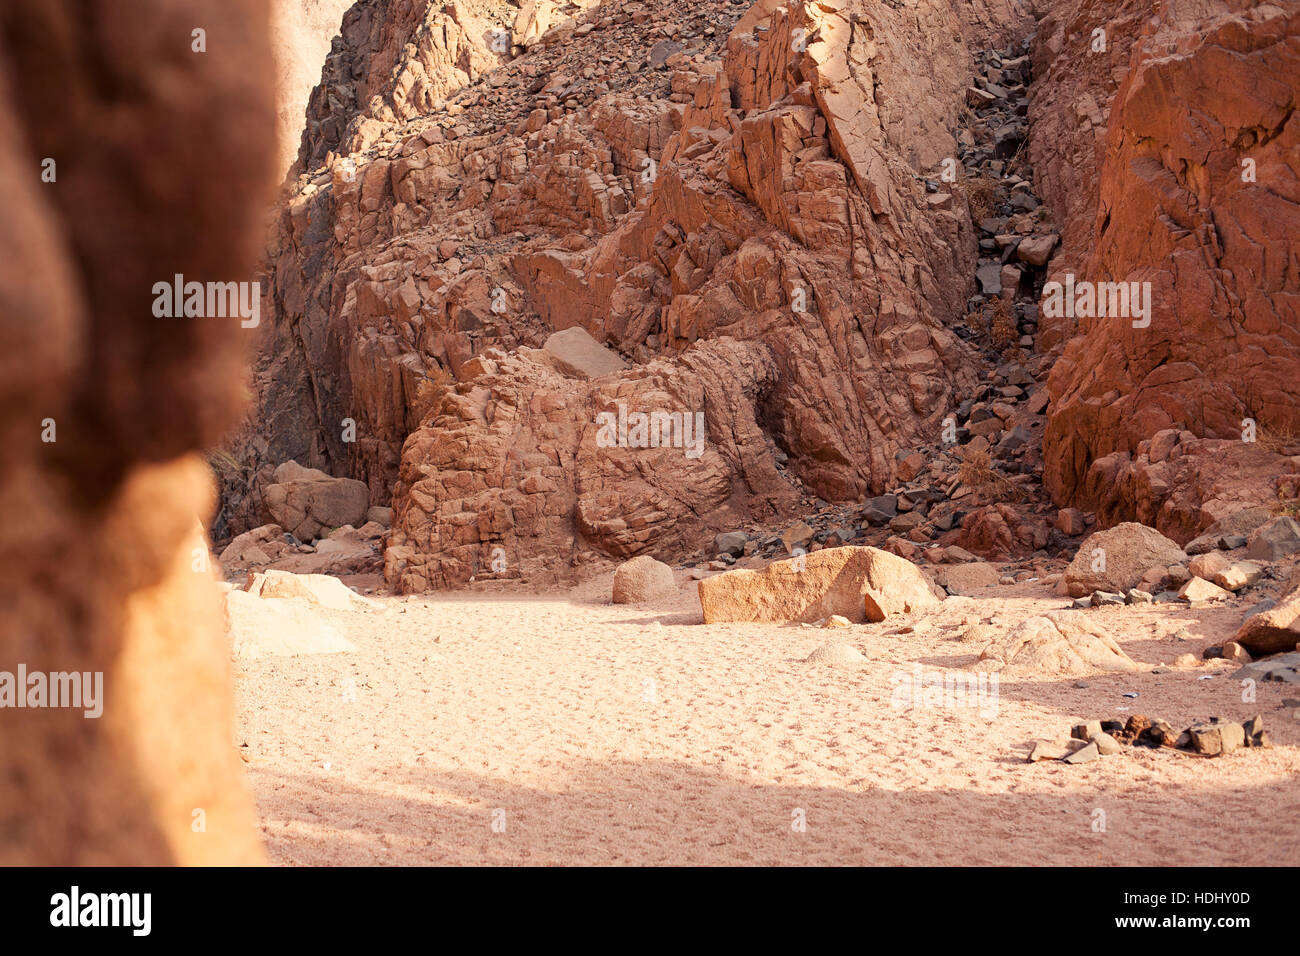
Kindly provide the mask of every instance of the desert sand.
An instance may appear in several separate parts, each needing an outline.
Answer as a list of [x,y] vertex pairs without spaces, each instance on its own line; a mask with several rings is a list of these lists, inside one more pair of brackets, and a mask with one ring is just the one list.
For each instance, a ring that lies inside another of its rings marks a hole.
[[[633,606],[609,604],[610,574],[551,596],[510,590],[377,598],[374,609],[320,612],[358,647],[355,652],[242,661],[237,672],[238,733],[271,862],[284,865],[447,864],[1292,865],[1300,862],[1300,711],[1281,704],[1295,687],[1261,682],[1256,703],[1243,703],[1233,663],[1199,660],[1200,650],[1236,627],[1240,610],[1160,606],[1101,608],[1090,611],[1144,670],[1039,681],[1001,678],[995,716],[970,708],[892,708],[891,676],[913,670],[979,671],[980,642],[961,640],[971,624],[995,618],[999,627],[1069,603],[1040,582],[997,587],[969,599],[949,598],[935,614],[839,629],[767,624],[703,625],[694,582],[678,571],[679,591],[666,602]],[[1025,761],[1033,738],[1066,738],[1073,723],[1131,713],[1162,717],[1177,725],[1214,714],[1241,720],[1260,712],[1275,746],[1212,757],[1134,747],[1085,765]],[[842,639],[869,659],[856,671],[803,661],[816,647]],[[1187,652],[1199,658],[1192,666],[1169,666]]]

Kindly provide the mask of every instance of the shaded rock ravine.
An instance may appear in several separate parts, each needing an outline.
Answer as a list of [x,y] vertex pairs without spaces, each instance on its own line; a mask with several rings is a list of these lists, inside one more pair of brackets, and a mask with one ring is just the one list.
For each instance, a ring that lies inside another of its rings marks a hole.
[[[1296,401],[1243,392],[1248,369],[1223,357],[1225,336],[1249,337],[1268,389],[1294,389],[1296,275],[1277,242],[1294,218],[1296,125],[1282,104],[1295,101],[1296,15],[1235,2],[1040,3],[842,0],[568,5],[471,0],[451,6],[364,0],[349,9],[308,107],[297,166],[281,197],[267,255],[268,293],[248,419],[221,456],[220,538],[274,523],[275,469],[289,460],[367,485],[370,505],[393,509],[383,548],[387,586],[409,592],[489,580],[565,581],[644,553],[679,566],[789,556],[794,521],[811,529],[793,548],[872,544],[922,563],[1070,558],[1085,534],[1125,520],[1143,521],[1182,544],[1233,511],[1294,494],[1297,462],[1279,440]],[[1161,293],[1150,329],[1045,313],[1044,284],[1069,272],[1081,279],[1149,278]],[[1199,102],[1228,52],[1243,92],[1204,104],[1225,132],[1187,131],[1179,97]],[[1222,303],[1225,326],[1204,339],[1173,329],[1203,290]],[[592,340],[577,361],[545,347],[554,334],[577,328]],[[1190,135],[1212,159],[1168,170],[1161,143],[1183,151]],[[1265,170],[1266,186],[1224,184],[1245,151]],[[1254,412],[1270,442],[1233,442],[1225,424]],[[1089,52],[1093,24],[1114,34],[1107,50]],[[1221,213],[1231,228],[1217,240],[1200,227]],[[738,553],[715,546],[724,533],[744,534]],[[1248,93],[1253,74],[1284,77]],[[1159,248],[1140,243],[1156,221]]]

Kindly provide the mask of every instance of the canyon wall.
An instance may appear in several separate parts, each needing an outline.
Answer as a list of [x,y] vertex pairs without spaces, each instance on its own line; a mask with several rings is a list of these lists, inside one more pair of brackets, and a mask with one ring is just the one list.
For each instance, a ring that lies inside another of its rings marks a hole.
[[[373,503],[394,506],[386,573],[402,589],[453,586],[492,572],[492,554],[515,574],[569,573],[594,560],[647,552],[672,560],[703,546],[713,531],[785,517],[816,499],[854,501],[897,484],[900,458],[936,442],[942,421],[978,388],[987,360],[967,341],[976,248],[1001,254],[968,196],[973,183],[941,175],[981,121],[967,109],[990,95],[971,87],[977,53],[1029,39],[1032,67],[1028,147],[1041,220],[1061,236],[1046,266],[1049,280],[1151,282],[1152,320],[1034,313],[1034,375],[1051,366],[1042,477],[1056,504],[1094,509],[1105,523],[1140,517],[1187,539],[1226,509],[1276,496],[1276,480],[1248,489],[1230,481],[1239,457],[1265,455],[1275,478],[1289,473],[1296,348],[1296,13],[1293,6],[1225,0],[946,3],[939,0],[584,4],[363,0],[348,11],[308,107],[295,179],[286,184],[269,247],[270,302],[253,381],[254,404],[226,462],[218,533],[243,531],[269,520],[262,493],[286,459],[367,482]],[[642,411],[705,416],[710,445],[698,460],[656,448],[601,447],[597,414],[652,403]],[[548,337],[577,326],[619,357],[622,367],[591,378],[556,366]],[[1270,436],[1266,447],[1197,444],[1237,436],[1251,418]]]
[[[1035,56],[1052,62],[1033,115],[1037,169],[1057,170],[1049,195],[1076,217],[1053,268],[1053,279],[1074,271],[1078,280],[1150,282],[1152,309],[1148,324],[1123,316],[1087,316],[1057,324],[1065,348],[1052,369],[1048,426],[1044,442],[1045,481],[1056,501],[1100,509],[1112,522],[1140,517],[1185,540],[1216,518],[1216,508],[1190,510],[1178,486],[1225,483],[1266,450],[1241,439],[1253,421],[1261,439],[1286,437],[1300,428],[1300,171],[1300,10],[1293,4],[1179,0],[1157,4],[1084,4],[1067,20],[1044,22]],[[1153,464],[1147,453],[1157,434],[1170,429],[1200,438],[1229,440],[1210,445],[1175,441],[1175,447],[1212,456],[1203,462],[1177,452],[1162,477],[1132,477]],[[1109,53],[1091,52],[1093,30],[1107,31]],[[1271,465],[1272,477],[1295,470],[1285,454]],[[1276,498],[1274,481],[1256,482],[1260,499]],[[1286,450],[1287,441],[1273,441],[1270,450]],[[1109,103],[1104,94],[1119,79]]]
[[[319,163],[287,198],[271,250],[276,304],[258,374],[258,431],[236,443],[241,468],[227,497],[231,531],[259,522],[258,488],[271,466],[288,458],[366,480],[377,503],[392,500],[396,514],[388,574],[407,588],[461,583],[502,547],[511,561],[571,564],[582,553],[679,552],[714,526],[768,516],[805,492],[839,500],[880,490],[895,477],[896,453],[936,438],[943,418],[975,383],[970,349],[948,328],[963,316],[974,260],[973,229],[962,197],[925,188],[950,155],[973,47],[1027,33],[1030,21],[1008,2],[962,6],[927,1],[906,7],[852,2],[749,6],[725,3],[684,7],[668,3],[589,8],[534,40],[515,18],[511,51],[490,75],[445,68],[441,90],[469,83],[440,102],[367,90],[373,109],[350,113],[320,107],[328,82],[313,95],[302,160]],[[635,395],[648,374],[668,382],[666,410],[704,412],[712,442],[706,465],[679,456],[672,467],[626,449],[594,451],[593,393]],[[564,410],[539,411],[537,394],[485,371],[487,351],[540,347],[551,332],[578,325],[636,367],[604,388],[550,379]],[[327,78],[394,45],[418,18],[406,6],[363,3],[350,11]],[[426,430],[458,433],[473,461],[456,461]],[[722,369],[716,396],[693,384],[692,362]],[[485,451],[505,406],[517,423],[499,452]],[[566,479],[563,506],[539,478],[599,460]],[[618,524],[630,501],[640,502],[651,527],[629,531]],[[647,494],[644,475],[652,470],[664,486],[698,485],[689,495]],[[543,416],[565,437],[538,440]],[[347,419],[357,422],[357,441],[342,441]],[[704,394],[704,407],[685,407],[686,396]],[[540,525],[529,516],[561,510]]]

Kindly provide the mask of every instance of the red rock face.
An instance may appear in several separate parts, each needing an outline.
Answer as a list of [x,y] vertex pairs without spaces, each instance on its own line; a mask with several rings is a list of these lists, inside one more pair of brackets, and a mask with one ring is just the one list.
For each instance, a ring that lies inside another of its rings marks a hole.
[[[1159,5],[1133,40],[1127,71],[1113,102],[1101,171],[1095,246],[1083,267],[1087,279],[1150,282],[1153,311],[1147,328],[1121,318],[1084,318],[1052,372],[1048,430],[1044,440],[1045,480],[1056,501],[1090,506],[1104,499],[1112,512],[1141,514],[1161,508],[1133,485],[1122,501],[1089,479],[1092,464],[1114,453],[1131,453],[1164,428],[1185,429],[1198,436],[1240,440],[1247,418],[1267,429],[1295,428],[1300,400],[1300,322],[1296,238],[1300,233],[1300,123],[1293,111],[1300,90],[1300,12],[1287,5],[1176,2]],[[1205,518],[1169,519],[1185,535]]]
[[[1150,309],[1123,316],[1015,311],[1010,338],[1040,353],[1022,363],[1035,376],[1052,366],[1042,477],[1057,506],[1095,511],[1100,521],[1145,520],[1186,541],[1238,503],[1259,505],[1277,486],[1234,484],[1215,462],[1249,461],[1247,472],[1292,473],[1275,446],[1204,455],[1193,439],[1239,437],[1248,418],[1274,434],[1296,424],[1296,197],[1297,15],[1291,8],[1233,0],[1040,3],[1035,24],[1021,2],[879,4],[858,0],[605,6],[463,0],[449,5],[364,0],[349,11],[308,109],[297,179],[287,184],[269,252],[274,307],[265,324],[249,424],[230,446],[242,472],[227,478],[219,532],[264,525],[271,468],[289,459],[368,484],[371,503],[395,509],[388,578],[405,589],[455,585],[488,573],[498,548],[518,572],[556,574],[645,551],[670,561],[703,546],[713,530],[775,514],[807,496],[850,502],[917,475],[945,417],[979,385],[980,357],[951,331],[965,316],[977,261],[982,283],[1009,304],[1041,281],[1133,284]],[[970,85],[975,53],[1034,35],[1028,147],[1034,182],[1001,184],[1025,212],[971,221],[967,202],[939,174],[979,128],[1011,155],[1022,136],[1023,104],[987,111],[996,95]],[[598,448],[595,417],[616,394],[662,400],[661,412],[705,415],[712,444],[700,459],[666,458],[660,449]],[[985,555],[1042,549],[1049,524],[1004,504],[965,517],[960,539]],[[594,382],[535,360],[548,335],[578,326],[629,365]],[[1150,459],[1155,434],[1186,430],[1179,455]]]
[[[931,1],[905,12],[885,5],[845,2],[749,10],[723,3],[694,15],[669,5],[589,13],[520,49],[485,82],[428,109],[372,111],[334,135],[347,113],[326,113],[319,88],[309,110],[303,157],[311,165],[341,141],[358,155],[301,179],[287,200],[271,252],[277,301],[258,374],[257,436],[235,444],[252,469],[289,459],[367,481],[373,503],[394,503],[400,535],[390,571],[409,588],[467,580],[489,543],[547,565],[557,553],[681,555],[729,516],[764,514],[807,489],[834,500],[882,489],[895,477],[895,451],[934,439],[943,417],[975,382],[970,350],[944,326],[962,315],[973,266],[973,231],[963,204],[928,203],[922,179],[956,151],[953,136],[972,45],[1010,37],[1025,24],[1001,3],[976,5],[969,23],[954,22],[950,5]],[[634,523],[646,465],[593,454],[595,408],[589,387],[556,377],[547,384],[566,418],[551,466],[578,471],[555,477],[559,497],[434,532],[428,514],[476,514],[487,488],[529,500],[506,456],[515,441],[457,440],[472,464],[447,459],[452,438],[425,434],[497,421],[482,410],[509,403],[521,431],[534,435],[544,420],[514,383],[484,375],[483,350],[539,346],[551,331],[578,325],[640,367],[610,387],[638,389],[648,373],[686,388],[698,404],[663,406],[706,415],[712,444],[690,472],[670,467],[658,477],[687,491],[662,497],[648,525]],[[403,4],[380,23],[381,5],[363,4],[351,10],[326,80],[402,41],[421,16]],[[230,531],[260,525],[255,493],[226,496]],[[456,394],[493,396],[421,416],[439,381]],[[458,493],[461,472],[505,476]],[[770,455],[787,455],[789,479],[779,476]],[[347,418],[357,421],[357,442],[340,439]],[[706,387],[699,377],[706,367],[722,375]],[[478,555],[443,553],[449,541]],[[469,526],[497,527],[471,540]],[[440,90],[464,83],[445,74]]]

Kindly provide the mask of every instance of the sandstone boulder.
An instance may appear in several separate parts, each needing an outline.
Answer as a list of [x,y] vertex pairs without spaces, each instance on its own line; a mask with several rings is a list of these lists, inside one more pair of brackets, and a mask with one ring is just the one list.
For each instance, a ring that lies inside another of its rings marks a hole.
[[1148,570],[1156,565],[1168,565],[1183,562],[1188,558],[1178,545],[1153,529],[1133,522],[1124,522],[1112,528],[1095,533],[1083,541],[1075,557],[1062,576],[1062,589],[1072,597],[1080,597],[1098,590],[1125,592],[1139,584]]
[[347,478],[333,478],[315,469],[305,469],[290,460],[276,470],[276,482],[265,488],[264,497],[266,508],[277,523],[299,540],[309,541],[319,536],[322,531],[346,525],[359,525],[365,521],[371,495],[365,483]]
[[1295,592],[1270,608],[1250,616],[1242,625],[1233,639],[1256,657],[1272,654],[1295,651],[1300,639],[1300,592]]
[[705,623],[732,621],[797,621],[810,623],[838,614],[853,622],[880,621],[893,614],[913,612],[937,606],[940,600],[919,568],[904,559],[872,547],[847,547],[822,549],[807,555],[776,562],[761,571],[735,570],[698,582]]
[[1233,562],[1221,552],[1216,550],[1204,553],[1193,558],[1188,565],[1189,572],[1194,576],[1211,580],[1228,568]]
[[612,604],[630,604],[650,602],[670,596],[676,591],[676,585],[671,567],[647,555],[641,555],[624,562],[616,569],[613,581]]
[[235,537],[222,552],[219,559],[224,568],[229,568],[252,565],[269,564],[277,558],[289,547],[284,538],[284,531],[279,525],[267,524]]
[[933,575],[937,583],[955,594],[967,594],[975,590],[999,585],[1000,574],[996,565],[984,562],[975,562],[953,565],[942,565],[933,569]]
[[1231,597],[1232,593],[1211,582],[1199,577],[1194,576],[1178,590],[1178,597],[1191,603],[1221,601]]
[[566,374],[581,378],[595,378],[628,368],[627,363],[614,351],[596,342],[586,330],[579,326],[552,333],[547,339],[543,347],[551,361],[558,369]]
[[356,610],[373,606],[373,602],[357,594],[336,578],[321,574],[297,574],[282,570],[271,569],[251,575],[247,593],[255,597],[266,599],[298,599],[310,604],[335,610]]
[[253,660],[258,658],[346,652],[355,650],[355,646],[345,638],[339,630],[325,621],[317,612],[297,601],[276,598],[264,599],[247,592],[232,590],[226,595],[229,630],[234,656],[242,660]]
[[1214,574],[1212,579],[1215,584],[1229,591],[1239,591],[1256,583],[1263,577],[1264,569],[1260,564],[1250,561],[1239,561],[1231,563]]
[[1107,632],[1081,612],[1059,611],[1025,620],[1002,638],[993,642],[981,654],[981,660],[997,665],[1004,674],[1028,677],[1072,676],[1104,671],[1132,671],[1139,668]]

